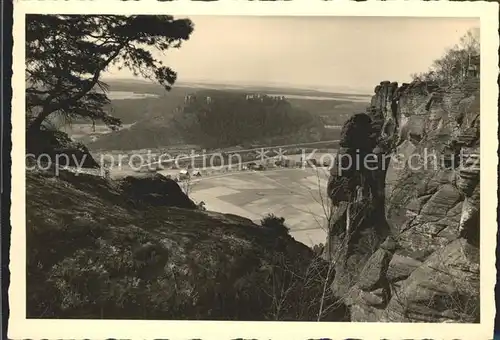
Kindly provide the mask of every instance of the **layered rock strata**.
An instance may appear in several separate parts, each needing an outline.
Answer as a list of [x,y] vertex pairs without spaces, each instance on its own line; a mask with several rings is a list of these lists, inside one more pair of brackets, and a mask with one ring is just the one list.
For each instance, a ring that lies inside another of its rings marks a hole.
[[[371,155],[378,167],[357,163],[342,175],[333,166],[328,191],[332,201],[332,212],[338,212],[330,219],[326,258],[335,262],[336,276],[332,286],[333,293],[349,305],[352,321],[431,322],[479,322],[479,147],[479,79],[470,79],[462,85],[445,89],[431,83],[418,82],[400,85],[386,81],[377,86],[369,108],[365,114],[372,128],[369,133],[355,132],[356,138],[344,139],[345,145],[337,157],[336,167],[342,167],[341,155],[359,147],[352,140],[370,141],[361,153]],[[344,129],[354,131],[347,122]],[[363,192],[361,199],[356,193]]]

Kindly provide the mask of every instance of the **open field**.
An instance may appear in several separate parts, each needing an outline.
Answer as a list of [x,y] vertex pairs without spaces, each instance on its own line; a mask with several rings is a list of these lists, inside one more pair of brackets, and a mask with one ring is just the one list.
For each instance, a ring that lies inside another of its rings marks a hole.
[[[88,123],[76,123],[69,125],[61,127],[61,130],[67,133],[72,139],[83,142],[93,141],[103,135],[108,134],[113,132],[110,128],[102,124],[95,124],[95,125]],[[132,123],[130,124],[123,124],[121,129],[128,129],[134,124]]]
[[308,169],[282,169],[248,172],[237,172],[195,180],[191,183],[190,196],[197,202],[204,201],[208,210],[234,214],[249,218],[258,223],[263,216],[270,213],[285,218],[285,223],[291,230],[290,234],[299,241],[310,246],[326,242],[326,216],[323,206],[322,199],[327,206],[326,196],[326,190],[327,170],[322,168]]
[[[326,195],[326,186],[328,175],[328,168],[319,167],[315,168],[271,168],[263,171],[217,170],[201,170],[202,177],[198,178],[193,177],[190,181],[178,183],[184,191],[189,186],[188,194],[197,203],[203,201],[207,210],[239,215],[260,223],[261,218],[270,213],[285,218],[285,224],[291,229],[290,233],[296,240],[310,246],[326,242],[326,221],[328,201]],[[147,174],[136,172],[129,168],[124,167],[120,169],[111,169],[111,177],[116,178],[127,176],[143,176]],[[178,176],[179,170],[166,169],[157,172],[163,175]]]
[[[197,202],[204,201],[208,210],[240,215],[259,222],[262,217],[269,213],[284,217],[291,230],[291,235],[299,241],[309,245],[324,243],[326,238],[324,205],[329,205],[325,196],[326,190],[327,168],[306,169],[298,168],[270,168],[264,171],[248,171],[221,169],[214,170],[201,169],[202,178],[190,180],[190,196]],[[326,92],[307,89],[269,88],[242,87],[234,88],[210,84],[197,85],[193,84],[181,84],[168,93],[156,85],[147,83],[110,81],[111,88],[110,95],[114,108],[114,114],[124,120],[123,129],[134,129],[133,123],[145,121],[158,114],[168,120],[174,108],[184,104],[184,95],[202,90],[209,89],[242,92],[260,91],[272,95],[282,95],[288,98],[292,105],[323,117],[332,133],[331,139],[336,139],[343,121],[353,112],[365,108],[370,97],[364,94]],[[73,138],[86,142],[103,136],[117,134],[102,126],[96,126],[96,131],[91,130],[91,124],[74,124],[69,133]],[[111,170],[111,176],[115,178],[146,175],[147,169],[142,173],[133,170],[126,161],[119,169],[115,166]],[[113,151],[102,149],[100,153],[117,158],[119,154],[143,154],[146,150]],[[166,164],[165,170],[157,171],[161,174],[175,177],[179,174],[179,170],[168,169]],[[159,145],[152,149],[153,153],[163,153],[175,145]],[[301,155],[284,156],[296,162],[300,161]],[[323,152],[318,152],[313,157],[322,163]],[[320,144],[309,146],[313,148],[322,148]],[[167,154],[177,154],[173,150],[168,150]],[[148,134],[146,130],[135,133]],[[249,162],[246,156],[242,163]],[[195,145],[190,149],[198,149]],[[94,145],[90,144],[91,151]]]

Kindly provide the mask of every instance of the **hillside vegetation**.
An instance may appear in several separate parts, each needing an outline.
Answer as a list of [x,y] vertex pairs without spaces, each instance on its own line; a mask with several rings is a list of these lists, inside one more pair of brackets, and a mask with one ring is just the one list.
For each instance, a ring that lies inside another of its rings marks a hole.
[[343,305],[324,293],[325,275],[328,265],[309,248],[293,239],[281,223],[277,229],[271,224],[257,225],[243,217],[200,210],[185,196],[175,182],[159,175],[142,179],[126,178],[121,181],[110,181],[94,176],[61,171],[58,177],[51,172],[27,172],[27,318],[153,319],[257,320],[321,320],[340,321],[348,319]]

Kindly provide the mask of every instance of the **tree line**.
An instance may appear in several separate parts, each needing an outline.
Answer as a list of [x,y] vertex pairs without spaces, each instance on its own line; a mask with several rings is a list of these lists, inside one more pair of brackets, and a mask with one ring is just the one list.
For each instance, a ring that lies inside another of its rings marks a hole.
[[479,72],[480,40],[480,33],[479,28],[469,29],[466,34],[462,36],[457,44],[447,49],[443,56],[435,60],[429,70],[425,72],[417,74],[412,74],[412,79],[422,81],[431,81],[436,82],[442,86],[451,86],[463,83],[468,77],[473,76],[469,72]]

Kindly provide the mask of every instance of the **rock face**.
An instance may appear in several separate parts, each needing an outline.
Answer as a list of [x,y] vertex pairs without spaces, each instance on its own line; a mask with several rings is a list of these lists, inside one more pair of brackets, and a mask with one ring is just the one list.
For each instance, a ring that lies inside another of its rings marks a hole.
[[26,176],[27,293],[27,318],[129,319],[186,319],[263,321],[268,320],[317,320],[322,299],[325,305],[320,319],[327,321],[341,321],[349,318],[343,304],[324,294],[324,281],[317,279],[325,276],[329,264],[317,257],[312,250],[281,231],[257,225],[245,218],[196,209],[192,201],[184,195],[177,184],[161,176],[139,179],[126,179],[120,182],[94,176],[61,170],[57,176],[47,171],[28,171]]
[[147,204],[154,206],[173,206],[188,209],[194,209],[198,206],[186,195],[175,181],[158,173],[142,178],[131,176],[125,177],[120,184],[124,194],[128,196],[130,200]]
[[40,161],[48,162],[47,156],[49,157],[51,164],[57,164],[63,167],[68,166],[72,167],[91,168],[99,168],[99,164],[95,161],[86,146],[80,143],[74,141],[65,133],[60,131],[44,130],[32,131],[26,134],[26,154],[31,154],[36,158],[43,154]]
[[[416,82],[399,86],[386,80],[377,87],[367,114],[371,119],[372,130],[370,134],[359,135],[358,140],[369,135],[377,141],[371,153],[386,159],[374,167],[361,166],[341,177],[333,173],[329,182],[343,184],[342,195],[335,195],[332,184],[327,192],[332,199],[332,211],[336,212],[330,222],[326,251],[327,259],[335,262],[336,276],[331,288],[334,294],[350,305],[351,321],[434,322],[479,322],[479,79],[470,79],[465,84],[444,90],[431,83]],[[348,143],[343,148],[353,152]],[[363,192],[361,199],[355,192]],[[360,177],[372,179],[363,182]]]

